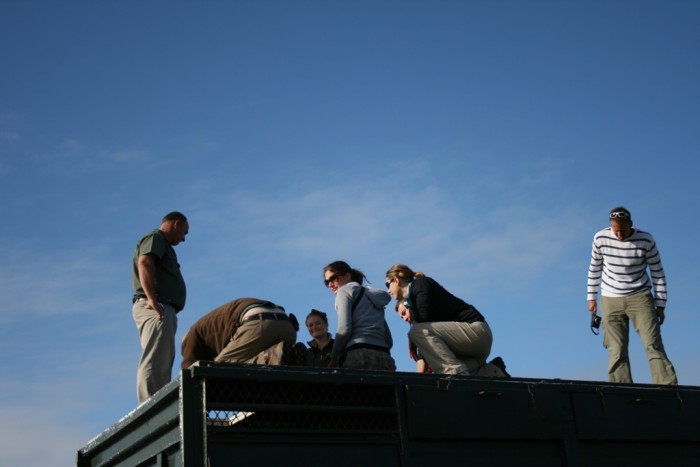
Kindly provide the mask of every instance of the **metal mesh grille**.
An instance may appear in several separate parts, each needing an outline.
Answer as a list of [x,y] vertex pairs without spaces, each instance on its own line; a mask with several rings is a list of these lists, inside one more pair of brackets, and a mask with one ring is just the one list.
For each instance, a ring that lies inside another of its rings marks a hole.
[[279,382],[231,381],[210,381],[206,385],[207,416],[210,427],[226,427],[227,431],[265,431],[276,430],[326,431],[331,430],[348,432],[381,433],[398,431],[398,412],[394,387],[390,385],[356,385]]

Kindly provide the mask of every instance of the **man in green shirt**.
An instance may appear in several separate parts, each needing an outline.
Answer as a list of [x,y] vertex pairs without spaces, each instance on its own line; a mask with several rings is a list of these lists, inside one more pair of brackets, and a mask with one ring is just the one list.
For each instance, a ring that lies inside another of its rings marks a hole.
[[189,230],[189,224],[186,217],[180,212],[170,212],[164,217],[159,228],[143,236],[138,242],[134,251],[132,283],[134,291],[132,312],[140,337],[142,352],[137,372],[137,396],[139,404],[146,400],[171,380],[171,374],[175,356],[175,335],[177,328],[177,313],[185,307],[186,288],[173,246],[183,242]]

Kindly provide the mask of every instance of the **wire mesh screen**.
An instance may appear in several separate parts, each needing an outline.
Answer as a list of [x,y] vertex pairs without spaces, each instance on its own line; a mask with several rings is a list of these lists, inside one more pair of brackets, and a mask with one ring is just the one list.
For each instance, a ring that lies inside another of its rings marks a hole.
[[398,431],[398,411],[394,385],[326,384],[316,382],[214,381],[208,380],[206,386],[207,415],[209,427],[225,427],[227,431],[277,431],[281,429],[305,431],[383,433]]

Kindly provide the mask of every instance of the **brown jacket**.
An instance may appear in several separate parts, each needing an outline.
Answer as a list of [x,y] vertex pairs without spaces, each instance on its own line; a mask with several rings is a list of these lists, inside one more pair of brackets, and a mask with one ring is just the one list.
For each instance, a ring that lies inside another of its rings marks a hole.
[[181,366],[182,370],[201,360],[208,360],[213,361],[216,357],[230,341],[239,326],[239,319],[244,310],[254,305],[266,307],[277,307],[270,301],[254,298],[240,298],[225,304],[205,315],[193,324],[183,339],[181,351],[183,359]]

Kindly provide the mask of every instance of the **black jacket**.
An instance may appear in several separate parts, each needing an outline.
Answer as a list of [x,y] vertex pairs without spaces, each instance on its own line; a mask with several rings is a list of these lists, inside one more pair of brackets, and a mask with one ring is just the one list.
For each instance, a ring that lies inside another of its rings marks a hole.
[[475,322],[480,321],[485,322],[483,315],[474,307],[449,292],[432,278],[426,277],[418,277],[413,280],[410,287],[409,298],[411,306],[413,321],[418,323],[423,322],[449,321],[464,322]]
[[331,355],[334,344],[334,339],[331,337],[329,342],[323,349],[319,348],[314,339],[308,342],[309,347],[306,351],[305,365],[312,367],[327,367],[331,360]]

